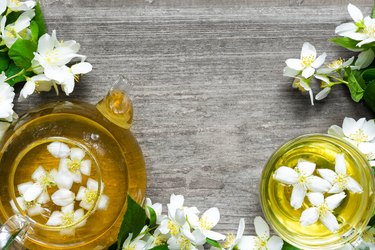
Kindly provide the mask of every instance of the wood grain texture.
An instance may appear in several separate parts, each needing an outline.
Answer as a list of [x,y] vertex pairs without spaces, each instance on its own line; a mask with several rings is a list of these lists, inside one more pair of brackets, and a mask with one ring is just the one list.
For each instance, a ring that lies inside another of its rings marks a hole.
[[[352,102],[346,88],[337,87],[327,99],[310,107],[309,99],[291,88],[292,79],[281,76],[285,58],[298,57],[303,42],[308,41],[315,45],[319,53],[326,51],[329,59],[351,55],[326,40],[334,35],[334,27],[350,18],[346,10],[347,0],[288,0],[266,1],[257,0],[213,1],[190,0],[186,1],[162,0],[146,1],[104,0],[48,0],[42,4],[49,31],[56,29],[60,38],[78,40],[82,46],[82,52],[94,66],[94,70],[83,78],[73,94],[69,97],[47,94],[33,96],[25,102],[16,104],[16,111],[22,113],[41,103],[59,99],[79,99],[94,103],[104,95],[117,75],[124,74],[134,83],[131,93],[135,108],[135,120],[133,130],[144,152],[148,173],[148,195],[152,200],[166,204],[171,193],[186,195],[186,205],[197,205],[202,211],[215,205],[221,210],[222,219],[216,230],[223,232],[236,231],[240,217],[245,218],[248,225],[245,232],[249,234],[255,232],[252,223],[254,217],[262,214],[258,198],[259,180],[262,169],[268,158],[274,150],[289,139],[306,133],[325,132],[331,124],[340,124],[345,116],[370,118],[374,115],[362,105]],[[353,1],[367,13],[371,10],[372,1]]]

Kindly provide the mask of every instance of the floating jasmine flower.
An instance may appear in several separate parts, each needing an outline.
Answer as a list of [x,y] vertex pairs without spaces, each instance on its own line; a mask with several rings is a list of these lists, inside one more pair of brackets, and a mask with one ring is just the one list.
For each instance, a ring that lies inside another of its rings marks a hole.
[[316,176],[313,176],[313,172],[315,171],[316,164],[314,163],[303,160],[299,160],[297,165],[294,169],[284,166],[281,167],[276,170],[273,176],[274,179],[282,183],[293,186],[290,204],[294,209],[298,209],[302,206],[307,190],[310,190],[314,192],[327,192],[331,188],[331,184],[326,180]]
[[8,48],[9,48],[15,43],[17,39],[25,39],[30,40],[31,38],[31,31],[27,28],[31,25],[30,24],[31,19],[35,16],[35,11],[33,10],[28,10],[30,11],[23,12],[18,18],[15,23],[10,24],[6,26],[5,26],[7,17],[2,18],[0,23],[1,33],[1,37]]
[[287,59],[285,63],[286,63],[289,68],[298,71],[302,71],[302,75],[305,79],[309,78],[314,74],[316,69],[320,67],[324,62],[326,57],[326,53],[324,53],[318,57],[316,59],[316,50],[314,46],[309,43],[305,42],[303,45],[301,53],[300,59]]
[[212,231],[211,229],[216,226],[220,219],[220,214],[218,208],[214,207],[209,209],[205,212],[203,214],[200,219],[198,216],[191,216],[189,220],[189,222],[192,226],[194,229],[198,229],[204,236],[205,238],[209,238],[217,241],[225,239],[225,235]]
[[179,250],[183,249],[196,250],[204,250],[203,245],[206,241],[206,239],[202,233],[197,230],[196,230],[192,232],[191,233],[189,224],[186,222],[181,228],[181,233],[174,235],[167,241],[169,250]]
[[52,80],[48,78],[43,74],[39,74],[41,75],[37,75],[30,78],[27,77],[26,80],[27,80],[24,86],[20,92],[19,101],[23,101],[22,100],[27,98],[27,97],[35,92],[39,93],[43,91],[47,92],[51,90],[51,89],[54,84]]
[[255,229],[257,236],[243,236],[239,243],[238,244],[238,249],[241,250],[268,250],[266,249],[273,250],[281,250],[283,245],[283,243],[282,239],[277,236],[274,236],[270,237],[269,227],[267,224],[261,217],[257,216],[256,218],[255,216],[254,223]]
[[9,84],[5,82],[6,78],[5,74],[3,73],[1,74],[0,75],[0,105],[1,109],[0,110],[0,119],[3,119],[7,121],[12,121],[14,113],[13,108],[13,100],[15,96],[14,89]]
[[51,197],[54,204],[55,204],[62,207],[67,206],[74,202],[75,196],[75,194],[69,190],[65,189],[60,189],[53,193]]
[[77,183],[81,183],[82,181],[82,177],[81,173],[85,175],[89,176],[91,172],[91,160],[84,160],[85,156],[85,152],[82,149],[78,148],[71,148],[70,151],[70,158],[62,158],[60,162],[59,169],[62,173],[66,173],[73,181]]
[[72,203],[68,205],[61,208],[61,211],[54,211],[49,218],[49,219],[46,224],[46,225],[51,226],[60,226],[69,227],[62,230],[61,231],[62,234],[71,235],[75,233],[75,229],[83,226],[86,224],[86,220],[82,220],[81,222],[76,225],[72,225],[80,221],[84,216],[84,210],[82,209],[78,209],[74,212],[74,203]]
[[319,169],[317,170],[321,176],[332,184],[332,188],[327,192],[330,193],[339,193],[345,190],[348,190],[354,193],[360,193],[363,191],[361,185],[351,177],[347,174],[347,169],[345,161],[344,156],[343,154],[338,154],[336,157],[335,172],[329,169]]
[[45,203],[49,201],[50,199],[48,194],[47,189],[48,188],[55,185],[54,179],[52,174],[48,172],[41,166],[40,166],[32,173],[32,178],[35,182],[36,183],[29,182],[18,185],[18,190],[20,193],[24,198],[26,202],[30,202],[33,201],[38,198],[40,203]]
[[339,229],[339,225],[335,216],[332,211],[337,208],[341,204],[342,200],[346,197],[345,193],[343,192],[329,196],[326,199],[322,193],[313,192],[307,194],[309,200],[313,206],[303,211],[301,215],[300,222],[302,226],[308,226],[315,223],[319,220],[325,227],[333,233]]
[[130,233],[128,237],[126,239],[122,247],[122,250],[144,250],[149,249],[146,242],[140,239],[143,237],[144,233],[147,229],[147,226],[145,226],[141,231],[139,235],[133,239],[133,233]]
[[[28,202],[24,200],[25,199],[21,196],[16,198],[16,201],[20,208],[24,211],[26,211],[29,216],[34,216],[41,215],[44,211],[43,207],[38,203],[35,201]],[[10,202],[11,206],[15,213],[19,213],[20,212],[12,199]]]
[[70,149],[68,145],[64,143],[55,141],[57,142],[55,142],[50,143],[47,147],[47,150],[56,158],[65,158],[69,156],[70,154]]
[[162,204],[160,203],[154,203],[153,205],[151,199],[147,198],[145,200],[145,207],[146,207],[145,211],[148,218],[150,219],[151,217],[149,209],[147,209],[148,207],[153,209],[156,215],[156,223],[158,224],[167,216],[163,215],[162,214]]
[[[9,9],[12,11],[18,12],[19,11],[28,11],[34,8],[36,4],[37,3],[33,0],[28,0],[24,1],[20,0],[2,0],[2,2],[6,2]],[[0,10],[0,15],[1,13],[1,8]]]
[[[83,208],[87,210],[90,210],[93,206],[97,198],[97,194],[99,189],[99,185],[98,182],[90,178],[89,178],[87,182],[87,187],[85,187],[81,186],[77,194],[76,200],[81,202],[80,203],[79,205]],[[109,198],[107,195],[103,194],[104,187],[104,183],[102,183],[101,186],[101,193],[96,208],[100,210],[104,210],[107,209],[109,202]]]

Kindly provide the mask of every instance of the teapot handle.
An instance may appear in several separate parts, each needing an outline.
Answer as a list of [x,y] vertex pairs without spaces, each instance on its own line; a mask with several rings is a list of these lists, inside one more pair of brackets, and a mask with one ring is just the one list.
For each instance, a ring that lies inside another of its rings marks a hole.
[[131,127],[133,118],[133,107],[132,102],[128,94],[132,86],[131,85],[126,77],[121,74],[114,83],[110,89],[107,94],[96,106],[96,107],[101,114],[111,122],[122,128],[128,129]]
[[17,250],[24,249],[23,247],[23,243],[25,239],[26,234],[30,227],[30,223],[21,215],[17,214],[10,217],[0,228],[0,249],[5,250]]

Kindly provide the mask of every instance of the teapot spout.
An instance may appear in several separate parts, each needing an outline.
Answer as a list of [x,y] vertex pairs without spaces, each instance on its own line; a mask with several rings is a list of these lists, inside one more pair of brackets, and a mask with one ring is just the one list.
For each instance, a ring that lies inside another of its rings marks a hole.
[[29,223],[23,216],[19,215],[14,215],[8,219],[5,223],[5,224],[0,227],[0,249],[23,249],[22,245],[25,238],[26,234],[29,229],[30,225]]
[[133,107],[132,102],[129,96],[128,97],[128,92],[131,87],[127,78],[121,75],[118,80],[114,83],[104,99],[103,99],[95,106],[99,111],[105,117],[111,122],[122,128],[127,129],[131,128],[133,117]]

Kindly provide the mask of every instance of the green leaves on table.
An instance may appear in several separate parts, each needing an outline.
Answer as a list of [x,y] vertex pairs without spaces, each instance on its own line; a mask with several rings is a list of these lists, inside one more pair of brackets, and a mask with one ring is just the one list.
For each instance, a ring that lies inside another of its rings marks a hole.
[[15,65],[18,67],[26,70],[30,68],[32,63],[31,62],[34,57],[34,53],[37,49],[37,43],[33,41],[29,40],[18,39],[12,46],[9,50],[8,54],[10,59],[12,59]]
[[299,248],[295,247],[288,243],[284,241],[284,243],[282,249],[283,250],[301,250]]
[[365,44],[360,47],[357,46],[357,44],[361,41],[357,41],[347,37],[335,37],[328,40],[342,47],[352,51],[357,52],[366,50],[375,46],[375,42],[367,44]]

